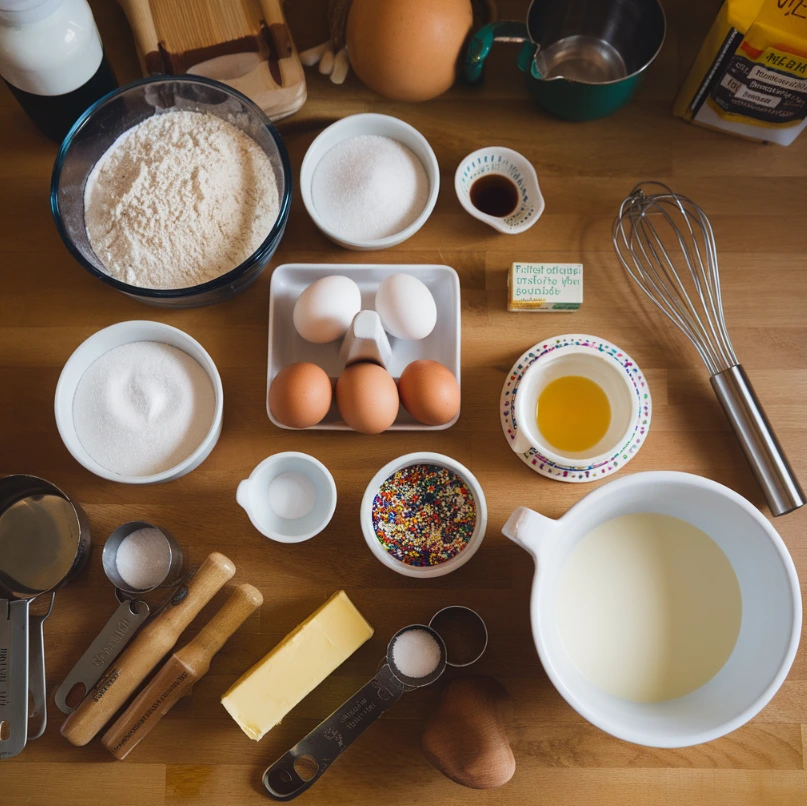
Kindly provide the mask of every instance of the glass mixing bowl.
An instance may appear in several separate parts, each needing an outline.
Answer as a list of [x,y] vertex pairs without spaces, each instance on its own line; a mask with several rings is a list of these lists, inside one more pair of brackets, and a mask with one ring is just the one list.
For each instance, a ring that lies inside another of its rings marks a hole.
[[[182,75],[144,78],[118,89],[98,101],[81,116],[63,141],[55,162],[51,184],[51,209],[59,234],[69,250],[82,266],[93,275],[124,294],[149,304],[176,308],[206,305],[229,298],[252,283],[265,268],[279,245],[289,214],[292,190],[292,179],[288,153],[278,132],[260,108],[239,92],[219,82],[199,77]],[[98,160],[122,133],[156,113],[173,109],[208,112],[235,125],[254,139],[270,159],[278,187],[280,206],[278,217],[264,241],[248,259],[228,272],[209,282],[187,288],[165,290],[135,287],[111,277],[93,251],[86,232],[84,213],[84,190],[87,179]]]

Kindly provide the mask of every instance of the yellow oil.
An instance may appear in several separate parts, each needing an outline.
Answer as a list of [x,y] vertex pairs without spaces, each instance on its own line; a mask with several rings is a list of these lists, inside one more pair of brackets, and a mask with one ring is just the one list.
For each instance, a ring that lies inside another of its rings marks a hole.
[[563,376],[549,383],[540,394],[537,405],[536,416],[538,428],[546,441],[559,452],[584,452],[595,446],[607,433],[611,420],[611,408],[607,395],[597,383],[584,376]]

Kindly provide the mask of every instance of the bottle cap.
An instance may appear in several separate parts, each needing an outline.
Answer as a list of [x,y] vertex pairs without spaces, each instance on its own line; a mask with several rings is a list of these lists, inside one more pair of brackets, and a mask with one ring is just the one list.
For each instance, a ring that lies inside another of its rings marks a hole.
[[52,14],[61,4],[63,0],[0,0],[0,18],[18,23],[27,24],[36,22]]

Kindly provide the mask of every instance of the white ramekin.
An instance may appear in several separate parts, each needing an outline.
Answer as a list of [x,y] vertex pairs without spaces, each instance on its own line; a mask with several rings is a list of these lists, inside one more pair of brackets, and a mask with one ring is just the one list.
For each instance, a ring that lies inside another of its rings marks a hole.
[[[351,115],[331,125],[318,135],[307,151],[300,169],[300,188],[304,204],[310,216],[319,229],[335,243],[345,248],[357,251],[368,251],[384,249],[397,245],[411,237],[422,227],[433,211],[438,197],[440,182],[439,166],[434,152],[425,137],[412,126],[395,117],[373,113]],[[315,170],[324,155],[335,146],[343,141],[361,135],[375,135],[389,137],[409,148],[421,161],[428,177],[430,188],[429,195],[424,209],[414,222],[399,232],[387,237],[370,241],[351,240],[330,230],[316,212],[312,197],[312,181]]]
[[[223,389],[219,373],[210,355],[195,339],[177,328],[155,321],[133,320],[118,323],[98,331],[83,342],[72,354],[63,367],[56,388],[54,407],[57,427],[61,438],[71,455],[84,467],[101,478],[128,484],[152,484],[170,481],[182,477],[200,465],[212,451],[220,436],[223,416]],[[76,433],[73,417],[73,401],[78,383],[85,372],[94,361],[110,350],[125,344],[140,341],[161,342],[181,350],[196,360],[206,371],[213,385],[215,396],[215,408],[213,421],[205,438],[192,454],[178,465],[156,474],[141,476],[126,476],[109,471],[92,459],[82,445]]]
[[[236,494],[237,503],[245,510],[253,526],[264,536],[277,542],[292,544],[303,542],[319,534],[330,523],[336,508],[337,490],[332,474],[322,462],[307,454],[299,452],[284,452],[270,456],[257,465],[248,478],[239,483]],[[299,518],[287,519],[276,514],[269,505],[269,485],[279,475],[293,472],[305,476],[314,486],[316,497],[312,510]]]
[[[449,457],[441,454],[429,452],[417,452],[401,456],[382,467],[371,480],[367,487],[361,503],[360,516],[362,531],[366,542],[371,551],[382,564],[402,575],[413,577],[428,578],[443,576],[457,569],[469,561],[479,548],[485,535],[487,523],[487,510],[485,497],[480,484],[471,472],[462,465]],[[434,566],[411,566],[393,557],[382,548],[373,530],[372,517],[373,501],[382,483],[398,470],[416,464],[429,464],[443,467],[453,472],[465,481],[473,494],[476,505],[476,527],[466,547],[449,560]]]

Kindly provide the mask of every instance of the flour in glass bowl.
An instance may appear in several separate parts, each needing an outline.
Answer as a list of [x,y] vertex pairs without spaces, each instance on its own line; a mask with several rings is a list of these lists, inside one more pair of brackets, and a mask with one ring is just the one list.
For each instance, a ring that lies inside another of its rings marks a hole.
[[188,111],[174,111],[156,114],[123,133],[98,161],[87,180],[84,197],[86,229],[91,246],[111,277],[136,287],[154,289],[181,289],[208,282],[235,268],[254,253],[271,231],[279,213],[279,192],[271,161],[259,145],[239,128],[211,114]]

